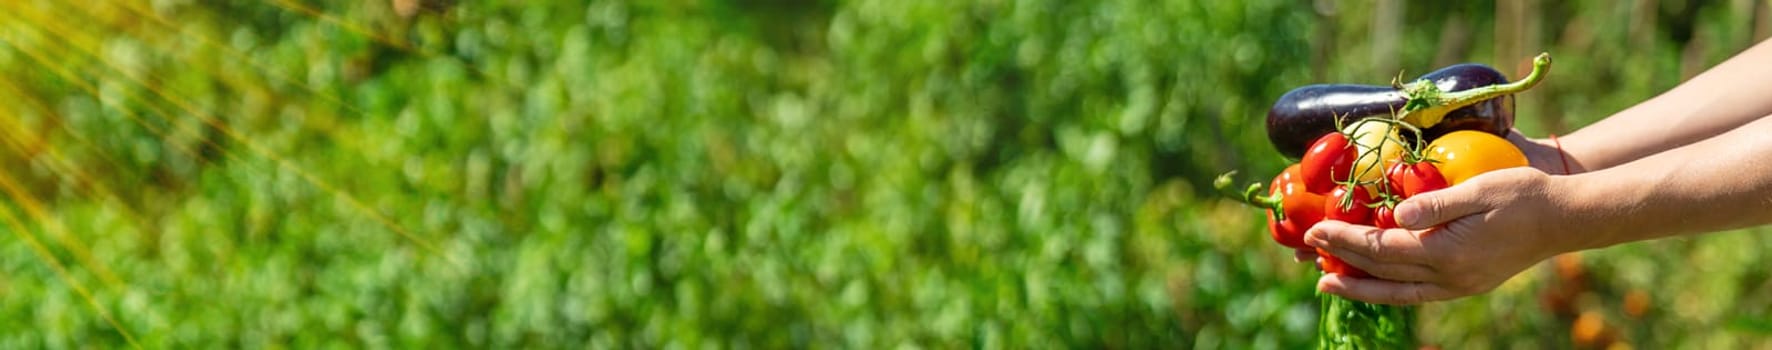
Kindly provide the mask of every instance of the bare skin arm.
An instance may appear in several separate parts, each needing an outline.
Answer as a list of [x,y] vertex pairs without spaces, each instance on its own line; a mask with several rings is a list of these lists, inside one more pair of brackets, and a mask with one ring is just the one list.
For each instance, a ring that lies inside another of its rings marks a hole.
[[[1557,142],[1547,139],[1530,139],[1516,130],[1508,136],[1509,141],[1521,149],[1528,158],[1531,166],[1549,174],[1564,175],[1608,168],[1692,143],[1740,126],[1772,113],[1772,98],[1765,97],[1772,91],[1772,66],[1763,62],[1772,62],[1772,39],[1758,44],[1669,91],[1563,137]],[[1311,261],[1318,259],[1314,251],[1300,250],[1295,253],[1296,260]]]
[[[1533,169],[1506,170],[1480,176],[1463,185],[1409,199],[1395,211],[1405,229],[1385,230],[1326,220],[1307,234],[1306,242],[1333,252],[1350,263],[1388,280],[1344,278],[1330,274],[1319,281],[1319,289],[1361,300],[1390,303],[1414,303],[1455,298],[1485,292],[1533,264],[1555,254],[1648,239],[1772,223],[1765,211],[1772,205],[1768,164],[1757,155],[1772,154],[1772,145],[1759,140],[1772,131],[1772,97],[1772,64],[1772,40],[1755,46],[1670,91],[1562,138],[1560,150],[1551,140],[1526,138],[1516,131],[1508,138],[1526,154]],[[1314,260],[1316,254],[1300,252],[1298,258]],[[1597,173],[1574,176],[1551,176],[1547,174],[1581,174],[1591,170]]]
[[[1754,46],[1665,93],[1581,129],[1560,139],[1563,148],[1569,154],[1572,167],[1597,170],[1611,167],[1709,138],[1748,123],[1772,113],[1772,70],[1772,39]],[[1549,144],[1544,140],[1530,140],[1540,145]],[[1545,153],[1528,151],[1529,157]],[[1514,140],[1524,148],[1529,148],[1519,140]],[[1536,168],[1539,159],[1533,159]]]
[[1667,92],[1560,138],[1560,143],[1547,139],[1531,139],[1516,130],[1507,138],[1526,154],[1532,166],[1548,173],[1561,175],[1608,168],[1708,138],[1755,120],[1772,113],[1772,98],[1767,97],[1772,91],[1772,66],[1764,62],[1772,62],[1772,39],[1754,46]]
[[1348,278],[1328,274],[1318,282],[1321,290],[1359,300],[1381,303],[1407,304],[1450,299],[1486,292],[1528,267],[1556,254],[1643,240],[1753,226],[1772,222],[1772,156],[1772,117],[1757,120],[1713,138],[1606,169],[1570,176],[1552,176],[1533,168],[1508,169],[1480,175],[1460,185],[1410,198],[1395,211],[1402,229],[1385,230],[1327,220],[1307,232],[1306,243],[1323,248],[1384,280]]

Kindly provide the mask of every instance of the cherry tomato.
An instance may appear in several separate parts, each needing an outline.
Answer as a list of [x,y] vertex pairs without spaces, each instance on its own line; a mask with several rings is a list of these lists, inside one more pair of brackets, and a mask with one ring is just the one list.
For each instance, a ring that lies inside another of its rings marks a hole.
[[1348,136],[1356,157],[1352,164],[1354,180],[1364,183],[1374,183],[1380,180],[1389,161],[1399,159],[1406,145],[1402,140],[1396,123],[1377,119],[1364,119],[1346,126],[1344,131]]
[[1349,179],[1350,170],[1356,158],[1354,150],[1349,144],[1349,140],[1341,133],[1331,132],[1317,139],[1307,150],[1300,162],[1303,179],[1308,191],[1314,193],[1325,193],[1331,190],[1337,182],[1345,182]]
[[[1324,198],[1325,219],[1342,221],[1354,224],[1369,224],[1372,216],[1372,208],[1368,206],[1373,199],[1368,190],[1363,186],[1354,186],[1344,185],[1337,187]],[[1344,197],[1352,200],[1346,200],[1344,206]]]
[[1382,229],[1399,228],[1394,216],[1394,207],[1387,205],[1374,208],[1373,213],[1373,222],[1375,227]]
[[1387,190],[1390,195],[1403,197],[1407,197],[1404,193],[1403,183],[1402,185],[1404,175],[1411,166],[1400,161],[1387,162],[1388,165],[1385,171],[1385,176],[1387,183]]
[[1282,245],[1298,249],[1309,249],[1303,242],[1303,234],[1312,226],[1323,219],[1325,215],[1323,207],[1325,200],[1322,195],[1307,191],[1301,180],[1300,165],[1294,164],[1288,168],[1274,179],[1270,188],[1270,196],[1280,198],[1280,205],[1285,217],[1282,221],[1273,210],[1268,210],[1270,234],[1275,241]]
[[1449,185],[1456,185],[1479,174],[1500,169],[1528,166],[1528,161],[1520,150],[1503,138],[1483,132],[1466,130],[1449,133],[1433,141],[1427,148],[1426,157],[1436,162],[1436,166]]
[[1386,173],[1390,194],[1404,198],[1412,197],[1418,194],[1445,188],[1450,185],[1435,165],[1428,162],[1420,162],[1413,164],[1409,164],[1401,162],[1395,162],[1387,169]]
[[1351,265],[1322,249],[1318,249],[1317,252],[1322,259],[1320,269],[1326,273],[1334,273],[1341,274],[1345,276],[1360,278],[1369,278],[1373,277],[1369,273]]

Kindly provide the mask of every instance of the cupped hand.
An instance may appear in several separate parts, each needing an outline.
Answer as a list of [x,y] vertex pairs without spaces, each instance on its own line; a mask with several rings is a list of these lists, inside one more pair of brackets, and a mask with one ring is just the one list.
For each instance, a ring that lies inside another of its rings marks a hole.
[[[1587,171],[1582,165],[1566,153],[1555,141],[1548,139],[1533,139],[1527,137],[1517,129],[1512,129],[1505,139],[1518,148],[1527,157],[1530,166],[1545,173],[1559,175],[1568,175]],[[1301,262],[1315,262],[1320,258],[1313,249],[1296,249],[1294,253],[1294,260]]]
[[1558,238],[1566,237],[1555,218],[1565,205],[1553,193],[1559,183],[1540,169],[1523,167],[1484,173],[1458,185],[1408,198],[1395,209],[1395,217],[1402,228],[1386,229],[1326,220],[1312,227],[1306,234],[1305,244],[1320,248],[1377,278],[1356,278],[1328,273],[1318,281],[1318,290],[1358,300],[1384,304],[1409,304],[1452,299],[1486,292],[1534,264],[1566,250],[1567,244]]

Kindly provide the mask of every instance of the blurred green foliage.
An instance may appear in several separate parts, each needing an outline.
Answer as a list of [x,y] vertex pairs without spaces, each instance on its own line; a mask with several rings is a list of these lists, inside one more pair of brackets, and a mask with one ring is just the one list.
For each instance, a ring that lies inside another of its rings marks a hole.
[[[1298,348],[1313,343],[1315,272],[1266,239],[1260,213],[1218,199],[1207,183],[1232,168],[1254,180],[1286,165],[1267,144],[1261,118],[1273,98],[1298,85],[1327,81],[1374,83],[1460,61],[1488,62],[1511,74],[1515,61],[1545,49],[1559,61],[1547,84],[1521,98],[1521,128],[1530,135],[1569,131],[1662,91],[1766,35],[1766,2],[1476,2],[1448,5],[1279,1],[796,1],[792,0],[528,2],[415,0],[428,8],[409,18],[383,2],[297,0],[225,3],[119,0],[94,2],[8,1],[0,15],[0,161],[7,233],[0,240],[0,348],[117,347],[127,341],[105,316],[146,347],[881,347]],[[1602,315],[1619,339],[1646,345],[1732,347],[1767,334],[1772,291],[1760,235],[1732,233],[1627,246],[1587,254],[1586,290],[1574,304]],[[1567,346],[1570,318],[1538,307],[1547,276],[1532,270],[1492,294],[1423,308],[1423,340],[1458,347]],[[1619,311],[1623,294],[1646,290],[1653,306],[1644,317]]]

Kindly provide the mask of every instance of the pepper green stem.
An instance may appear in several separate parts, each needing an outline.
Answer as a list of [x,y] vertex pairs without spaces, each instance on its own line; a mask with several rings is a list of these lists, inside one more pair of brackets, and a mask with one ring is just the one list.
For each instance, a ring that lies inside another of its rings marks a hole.
[[1403,86],[1403,93],[1410,97],[1403,109],[1402,119],[1421,128],[1428,128],[1440,122],[1450,111],[1483,101],[1528,90],[1540,82],[1549,71],[1551,59],[1548,53],[1542,53],[1534,58],[1532,70],[1525,78],[1511,83],[1492,85],[1452,92],[1441,91],[1437,85],[1428,80],[1418,80]]
[[1225,196],[1256,208],[1273,210],[1280,220],[1284,220],[1282,198],[1262,194],[1262,185],[1258,183],[1252,183],[1240,192],[1231,189],[1233,182],[1232,178],[1236,171],[1231,171],[1217,177],[1214,182],[1214,188],[1220,191]]

